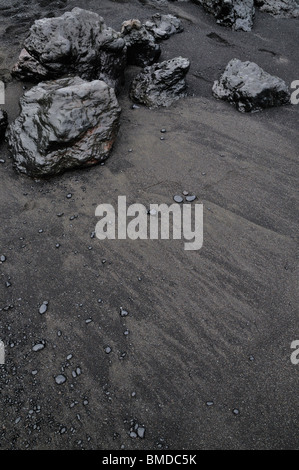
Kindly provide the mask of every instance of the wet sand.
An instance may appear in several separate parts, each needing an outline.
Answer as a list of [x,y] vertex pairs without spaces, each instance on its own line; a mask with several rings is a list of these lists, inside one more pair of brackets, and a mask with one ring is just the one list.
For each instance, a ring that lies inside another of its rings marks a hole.
[[[9,72],[19,53],[30,24],[50,11],[57,15],[77,5],[100,13],[108,25],[119,30],[122,21],[133,17],[147,20],[156,11],[169,12],[181,16],[185,31],[161,43],[161,60],[183,55],[192,61],[188,76],[188,96],[166,109],[132,109],[128,96],[129,81],[140,69],[129,67],[123,92],[118,96],[122,108],[121,128],[111,157],[105,165],[72,172],[48,180],[34,180],[16,173],[5,142],[0,147],[0,200],[1,200],[0,253],[8,258],[0,267],[0,337],[6,345],[6,366],[0,366],[0,449],[298,449],[298,367],[290,362],[292,340],[299,339],[298,310],[298,105],[267,110],[253,115],[239,113],[231,106],[212,97],[211,87],[230,59],[252,60],[269,72],[283,78],[289,85],[299,78],[298,21],[273,18],[258,11],[252,33],[233,32],[216,24],[199,6],[186,2],[171,2],[165,5],[103,1],[31,2],[20,12],[27,17],[18,18],[12,2],[0,0],[0,6],[10,3],[10,10],[1,10],[0,74],[7,81],[6,109],[11,122],[19,114],[18,101],[25,85],[10,79]],[[184,251],[183,240],[100,241],[90,236],[96,225],[95,209],[99,203],[117,204],[117,196],[125,195],[129,204],[172,203],[172,196],[186,190],[197,195],[197,202],[204,203],[204,243],[200,251]],[[145,427],[145,439],[129,437],[132,420]],[[62,372],[67,377],[65,384],[57,385],[53,379]],[[31,351],[34,344],[45,340],[46,347],[38,352]],[[45,300],[50,301],[47,312],[40,316],[39,307]],[[129,316],[120,317],[121,306],[129,311]],[[161,128],[166,128],[165,140],[160,140]],[[81,373],[73,378],[72,372],[79,366]],[[103,348],[110,346],[110,355]]]

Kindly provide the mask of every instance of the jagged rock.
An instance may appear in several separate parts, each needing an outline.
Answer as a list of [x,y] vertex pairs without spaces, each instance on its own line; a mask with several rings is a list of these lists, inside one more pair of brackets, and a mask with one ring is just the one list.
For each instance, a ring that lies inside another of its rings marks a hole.
[[260,10],[271,14],[278,17],[290,17],[299,18],[299,8],[298,1],[294,0],[255,0],[256,5],[261,8]]
[[24,44],[25,49],[29,56],[23,51],[18,62],[14,68],[14,74],[22,79],[26,78],[31,79],[35,77],[37,81],[41,78],[57,78],[67,74],[75,74],[86,80],[100,79],[106,81],[108,85],[118,87],[122,81],[126,60],[126,45],[120,34],[106,26],[102,17],[95,13],[75,7],[71,12],[67,12],[60,17],[37,20],[30,29],[30,33]]
[[212,90],[213,94],[216,98],[226,100],[235,105],[239,112],[248,112],[259,111],[268,107],[278,106],[288,104],[290,100],[290,92],[285,82],[281,79],[266,72],[256,64],[252,62],[242,62],[238,59],[234,59],[229,62],[219,81],[215,81]]
[[205,10],[209,13],[213,14],[216,18],[218,23],[224,26],[229,26],[236,30],[250,31],[252,29],[255,10],[254,5],[254,0],[192,0],[196,3],[202,5]]
[[161,52],[160,46],[156,42],[155,38],[138,19],[132,19],[127,21],[123,22],[121,29],[121,33],[127,47],[127,63],[131,65],[135,65],[143,67],[150,65],[157,61],[159,59]]
[[170,14],[164,15],[157,13],[152,16],[152,20],[147,21],[144,26],[154,36],[156,40],[161,40],[168,39],[172,35],[183,31],[183,27],[182,23],[180,19]]
[[42,82],[24,94],[20,101],[21,109],[21,114],[9,127],[6,134],[10,148],[12,152],[15,166],[17,170],[30,176],[37,177],[58,174],[68,169],[96,164],[108,158],[118,131],[119,124],[120,110],[113,88],[109,87],[105,82],[98,80],[88,82],[78,77],[72,77],[50,81]]
[[130,98],[134,101],[136,101],[149,107],[169,106],[176,100],[182,97],[186,96],[186,84],[185,77],[190,67],[190,63],[188,59],[179,57],[146,67],[145,67],[143,71],[135,77],[131,85],[130,92]]
[[0,140],[2,140],[5,134],[6,129],[8,124],[8,120],[6,111],[0,109]]
[[[51,78],[51,75],[50,71],[44,67],[25,50],[27,49],[23,49],[20,54],[18,61],[15,65],[12,70],[12,75],[13,75],[22,80],[39,81],[49,78]],[[53,73],[52,76],[55,76],[55,73]]]

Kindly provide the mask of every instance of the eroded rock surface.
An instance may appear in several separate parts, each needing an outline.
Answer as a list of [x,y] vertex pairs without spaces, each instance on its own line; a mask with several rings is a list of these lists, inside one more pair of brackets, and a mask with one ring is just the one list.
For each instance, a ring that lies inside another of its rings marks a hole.
[[161,13],[157,13],[153,15],[151,20],[146,21],[145,26],[146,29],[151,32],[155,39],[159,40],[163,40],[167,39],[172,35],[183,31],[183,27],[182,22],[179,18],[170,14],[164,15],[159,14]]
[[278,17],[287,17],[287,18],[291,17],[298,18],[299,16],[299,3],[295,0],[255,0],[256,5],[261,8],[260,10],[271,14]]
[[88,80],[101,79],[111,86],[119,86],[123,79],[123,74],[126,63],[126,48],[124,40],[119,33],[106,26],[102,17],[95,13],[75,7],[71,12],[67,12],[60,17],[37,20],[30,29],[30,33],[24,44],[25,51],[22,51],[18,62],[14,68],[14,74],[23,79],[34,79],[38,81],[42,78],[57,78],[67,74],[74,74]]
[[196,3],[202,6],[209,13],[214,15],[218,23],[224,26],[229,26],[236,30],[250,31],[252,29],[255,10],[254,5],[254,0],[192,0]]
[[157,61],[160,57],[161,51],[160,47],[152,33],[148,31],[144,25],[137,19],[133,19],[123,22],[121,29],[121,33],[127,47],[127,63],[131,65],[135,65],[143,67],[150,65]]
[[69,169],[96,164],[108,158],[115,140],[119,126],[120,108],[113,89],[104,82],[99,80],[88,82],[78,77],[74,77],[42,82],[24,94],[20,101],[21,109],[20,115],[9,127],[6,134],[10,148],[12,152],[16,169],[30,176],[37,177],[57,174]]
[[285,82],[280,78],[273,76],[266,72],[256,64],[248,61],[242,62],[237,59],[232,59],[229,63],[219,80],[214,82],[212,90],[213,94],[216,98],[225,100],[235,105],[239,112],[248,112],[259,111],[265,108],[283,105],[290,103],[290,92]]
[[188,59],[182,57],[178,57],[151,66],[145,67],[143,71],[135,77],[131,85],[130,96],[132,100],[150,107],[169,106],[175,101],[182,97],[186,96],[186,86],[187,88],[185,77],[190,67],[190,63]]

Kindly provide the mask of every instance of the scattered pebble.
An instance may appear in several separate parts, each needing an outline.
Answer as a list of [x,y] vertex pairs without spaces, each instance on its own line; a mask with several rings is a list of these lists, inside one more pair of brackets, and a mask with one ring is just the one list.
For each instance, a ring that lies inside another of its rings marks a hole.
[[66,381],[66,377],[64,375],[60,374],[55,377],[55,381],[58,385],[62,384]]
[[120,314],[123,318],[124,317],[128,316],[129,312],[121,307],[120,308]]
[[39,312],[40,314],[44,314],[47,311],[48,307],[48,301],[44,301],[41,306],[40,305]]
[[235,408],[235,409],[232,410],[233,414],[235,415],[239,415],[240,413],[240,411],[239,410]]
[[34,346],[33,346],[32,350],[35,352],[39,351],[43,349],[44,349],[45,345],[43,343],[39,343],[37,344]]
[[196,196],[194,195],[189,195],[191,196],[186,196],[186,201],[189,202],[193,202],[196,198]]
[[183,197],[179,195],[175,195],[173,198],[175,202],[180,203],[184,202],[183,201]]
[[108,346],[104,348],[106,354],[110,354],[112,350],[112,348]]

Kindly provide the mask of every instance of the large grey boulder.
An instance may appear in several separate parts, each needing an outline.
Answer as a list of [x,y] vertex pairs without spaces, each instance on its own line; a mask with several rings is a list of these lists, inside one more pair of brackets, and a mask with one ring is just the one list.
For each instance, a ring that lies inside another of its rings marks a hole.
[[233,59],[228,64],[224,72],[218,81],[215,81],[212,90],[213,95],[217,98],[225,100],[235,105],[239,112],[248,112],[259,111],[265,108],[283,105],[290,103],[290,92],[285,82],[281,79],[266,72],[256,64],[248,61],[242,62],[237,59]]
[[113,89],[104,82],[99,80],[88,82],[78,77],[70,77],[46,82],[42,82],[24,94],[20,101],[21,109],[21,114],[9,127],[6,134],[10,148],[12,152],[15,166],[17,170],[30,176],[37,177],[52,175],[81,166],[89,166],[104,161],[109,156],[118,131],[120,112],[120,108]]
[[213,14],[217,20],[217,24],[218,23],[224,26],[228,26],[235,30],[251,31],[253,24],[253,20],[255,12],[254,4],[254,0],[192,0],[196,3],[199,4],[209,13]]
[[172,35],[182,32],[184,28],[180,19],[175,16],[168,14],[163,15],[159,13],[153,15],[151,20],[146,21],[144,25],[147,30],[154,36],[156,40],[163,40],[168,39]]
[[190,67],[190,63],[188,59],[182,57],[178,57],[151,66],[145,67],[141,73],[136,76],[131,85],[130,92],[130,97],[132,100],[150,107],[169,106],[175,101],[182,97],[186,96],[186,84],[185,77]]
[[261,8],[259,10],[269,13],[274,16],[281,17],[285,17],[289,18],[290,17],[299,18],[299,6],[298,1],[294,0],[255,0],[256,5]]
[[6,129],[8,124],[8,120],[6,111],[0,109],[0,140],[2,140],[5,134]]
[[131,19],[123,22],[121,29],[121,33],[127,48],[127,63],[130,65],[135,65],[143,67],[150,65],[157,61],[161,53],[160,47],[152,33],[148,31],[144,25],[137,19]]
[[124,40],[119,33],[106,26],[102,17],[93,12],[78,8],[74,8],[71,12],[67,12],[59,18],[46,18],[35,21],[24,44],[25,51],[22,51],[20,58],[13,70],[14,74],[22,79],[34,79],[38,81],[42,78],[57,78],[67,74],[77,75],[86,80],[100,79],[106,81],[108,85],[118,87],[122,81],[126,60],[126,48]]

